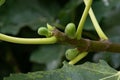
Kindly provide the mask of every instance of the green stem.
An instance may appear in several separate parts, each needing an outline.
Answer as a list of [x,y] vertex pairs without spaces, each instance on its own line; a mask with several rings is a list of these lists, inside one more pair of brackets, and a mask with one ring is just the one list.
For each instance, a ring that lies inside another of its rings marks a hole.
[[79,40],[81,37],[83,26],[85,22],[86,18],[88,14],[88,12],[92,3],[92,0],[89,0],[87,4],[89,5],[86,6],[81,19],[78,26],[76,33],[76,36],[75,37]]
[[[100,25],[99,25],[97,20],[92,9],[93,8],[90,8],[89,13],[90,17],[95,28],[98,34],[101,39],[106,39],[107,41],[108,38],[104,33],[100,27]],[[88,5],[88,1],[86,0],[84,0],[85,5],[87,6]]]
[[53,36],[49,38],[20,38],[8,36],[4,34],[0,33],[0,40],[14,43],[25,44],[52,44],[57,42],[57,40],[55,36]]
[[79,54],[79,55],[69,62],[69,64],[72,64],[73,65],[85,57],[88,53],[89,52],[83,52]]

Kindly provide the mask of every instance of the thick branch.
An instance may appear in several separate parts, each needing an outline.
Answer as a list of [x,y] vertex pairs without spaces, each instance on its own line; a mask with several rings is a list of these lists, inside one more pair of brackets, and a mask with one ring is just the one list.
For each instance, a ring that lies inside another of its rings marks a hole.
[[118,43],[112,43],[108,41],[95,41],[87,39],[83,39],[83,38],[79,40],[75,39],[71,39],[67,37],[64,33],[59,31],[60,30],[55,29],[53,32],[53,35],[56,36],[56,37],[58,41],[58,43],[67,43],[73,45],[79,49],[81,51],[96,52],[104,51],[115,52],[119,52],[120,54],[120,44]]

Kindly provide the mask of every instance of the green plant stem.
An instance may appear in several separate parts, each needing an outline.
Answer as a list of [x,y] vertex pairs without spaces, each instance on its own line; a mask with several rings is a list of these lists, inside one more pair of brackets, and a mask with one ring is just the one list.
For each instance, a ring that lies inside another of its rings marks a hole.
[[85,57],[88,53],[89,52],[83,52],[79,54],[79,55],[69,62],[69,64],[72,64],[73,65]]
[[57,40],[55,36],[53,36],[49,38],[20,38],[8,36],[4,34],[0,33],[0,40],[14,43],[23,44],[53,44],[57,42]]
[[[100,25],[99,25],[97,20],[92,9],[93,8],[90,8],[89,13],[90,17],[95,28],[100,38],[103,39],[107,40],[108,38],[105,34],[100,27]],[[88,1],[86,0],[84,0],[85,5],[87,6],[88,4],[87,5]]]
[[[87,17],[90,7],[92,3],[92,0],[89,0],[87,4],[89,5],[86,6],[81,19],[78,26],[75,37],[77,38],[77,40],[81,39],[83,26]],[[74,64],[81,60],[83,58],[89,53],[87,52],[83,52],[81,53],[75,58],[68,63],[70,64]]]
[[79,40],[81,37],[83,26],[85,22],[86,18],[88,14],[88,12],[92,3],[92,0],[89,0],[86,6],[82,16],[77,29],[75,37]]

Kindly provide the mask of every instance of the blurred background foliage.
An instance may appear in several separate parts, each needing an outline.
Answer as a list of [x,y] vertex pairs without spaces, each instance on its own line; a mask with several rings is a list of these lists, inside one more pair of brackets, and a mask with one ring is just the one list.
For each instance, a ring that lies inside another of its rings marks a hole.
[[[0,7],[0,33],[2,33],[13,36],[29,38],[44,37],[37,34],[37,29],[40,27],[46,26],[46,23],[48,23],[55,26],[62,31],[64,31],[65,26],[70,22],[76,23],[76,27],[78,24],[85,6],[82,0],[6,0],[5,4],[4,5]],[[24,73],[45,70],[49,70],[59,68],[62,66],[62,62],[66,59],[64,55],[66,49],[72,47],[69,45],[62,44],[42,45],[31,45],[15,44],[2,41],[0,41],[0,80],[2,80],[3,77],[7,76],[11,73],[20,73],[20,72]],[[120,15],[120,0],[94,0],[92,6],[93,9],[101,27],[103,30],[107,35],[112,42],[116,42],[120,43]],[[79,64],[83,63],[87,61],[93,62],[97,62],[101,59],[103,59],[109,63],[112,67],[118,70],[120,70],[120,54],[118,53],[102,52],[91,52],[90,54],[78,63]],[[94,40],[99,40],[99,38],[94,29],[91,21],[89,17],[89,15],[84,26],[83,36],[84,38],[88,38]]]

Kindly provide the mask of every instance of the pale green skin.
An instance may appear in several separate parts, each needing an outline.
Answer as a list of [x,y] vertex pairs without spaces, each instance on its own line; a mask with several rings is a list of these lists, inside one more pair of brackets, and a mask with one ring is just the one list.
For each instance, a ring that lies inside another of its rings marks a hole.
[[38,30],[38,34],[41,35],[48,36],[48,29],[45,27],[40,27]]
[[67,25],[65,29],[65,33],[69,38],[74,39],[75,37],[76,30],[75,25],[74,23],[71,23],[67,24]]
[[75,58],[79,53],[80,52],[76,49],[78,48],[73,48],[75,49],[68,49],[65,54],[65,55],[68,60],[71,60]]

